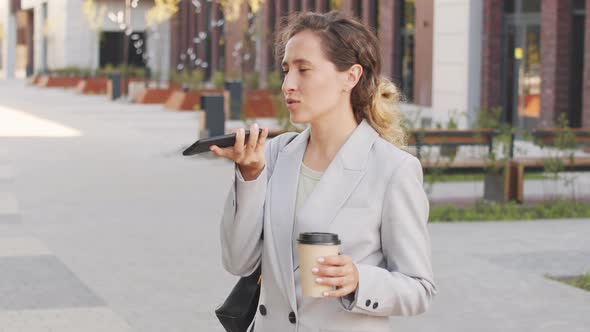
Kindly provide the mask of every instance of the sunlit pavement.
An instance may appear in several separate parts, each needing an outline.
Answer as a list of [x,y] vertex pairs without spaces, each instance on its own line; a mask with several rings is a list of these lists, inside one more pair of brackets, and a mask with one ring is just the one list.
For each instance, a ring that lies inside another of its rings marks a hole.
[[[25,87],[24,81],[0,81],[0,276],[0,331],[136,331],[140,332],[183,331],[223,331],[213,313],[236,279],[223,271],[220,261],[218,226],[223,200],[231,180],[232,164],[206,157],[188,158],[180,156],[181,150],[196,139],[198,124],[196,114],[165,111],[161,106],[143,106],[109,101],[103,96],[82,96],[70,91]],[[572,275],[590,271],[590,220],[437,224],[430,225],[433,248],[433,260],[439,293],[428,313],[417,317],[394,319],[394,331],[586,331],[590,325],[590,293],[545,279],[544,275]]]

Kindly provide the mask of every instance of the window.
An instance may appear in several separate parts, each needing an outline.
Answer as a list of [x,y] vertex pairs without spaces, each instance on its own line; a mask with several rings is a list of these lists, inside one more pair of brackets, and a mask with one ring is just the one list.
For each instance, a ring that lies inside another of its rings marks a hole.
[[341,10],[342,6],[342,0],[330,0],[329,9],[332,10]]
[[505,0],[504,5],[504,13],[510,14],[518,12],[523,13],[539,13],[541,10],[541,0]]
[[145,53],[146,47],[145,32],[133,32],[129,38],[125,38],[124,32],[117,32],[103,31],[100,41],[100,67],[104,67],[108,64],[115,66],[124,64],[124,54],[126,51],[124,41],[128,41],[127,60],[128,66],[145,67],[143,55]]
[[586,0],[573,0],[573,4],[572,6],[574,13],[581,15],[583,15],[585,12],[586,8]]
[[353,3],[354,5],[353,12],[354,10],[354,15],[362,21],[363,17],[363,1],[357,1]]
[[267,30],[268,32],[267,41],[269,46],[267,49],[267,55],[269,60],[268,63],[269,67],[269,72],[272,72],[276,70],[276,68],[275,49],[274,45],[275,37],[276,17],[275,12],[276,14],[276,1],[268,1],[268,8],[269,12],[268,19],[269,17]]
[[398,68],[401,67],[400,74],[400,86],[408,102],[413,101],[414,71],[414,64],[415,24],[415,0],[403,0],[402,5],[401,29],[400,30],[401,44],[402,54]]
[[281,17],[284,17],[289,15],[289,1],[287,0],[282,0],[281,3]]

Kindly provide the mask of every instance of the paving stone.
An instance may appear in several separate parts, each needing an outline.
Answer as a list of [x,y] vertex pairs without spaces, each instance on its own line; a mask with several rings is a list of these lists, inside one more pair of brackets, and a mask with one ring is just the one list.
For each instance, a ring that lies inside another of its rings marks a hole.
[[15,224],[20,222],[20,215],[19,210],[18,203],[15,197],[12,193],[6,192],[0,192],[0,224]]
[[8,165],[3,163],[0,158],[0,185],[4,185],[8,183],[12,182],[14,175],[13,168]]
[[16,198],[13,193],[5,192],[0,192],[0,215],[7,215],[18,214],[19,212],[18,203]]
[[0,331],[5,332],[94,332],[132,332],[131,326],[107,307],[96,307],[94,308],[73,308],[45,310],[0,311]]
[[52,309],[56,308],[101,306],[105,303],[100,299],[69,270],[63,263],[53,256],[31,256],[27,257],[0,257],[0,304],[0,310]]
[[28,237],[20,237],[18,238],[0,238],[0,257],[28,256],[35,256],[52,255],[51,251],[42,243],[38,240],[34,238]]

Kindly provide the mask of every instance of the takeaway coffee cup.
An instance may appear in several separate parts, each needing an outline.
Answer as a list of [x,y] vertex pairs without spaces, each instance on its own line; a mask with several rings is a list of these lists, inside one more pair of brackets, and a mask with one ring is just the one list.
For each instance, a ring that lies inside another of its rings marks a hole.
[[339,249],[340,241],[337,234],[329,233],[309,232],[311,233],[300,233],[298,240],[299,266],[300,279],[303,296],[318,297],[323,297],[323,292],[332,290],[332,286],[320,285],[315,282],[317,276],[312,273],[312,268],[320,264],[316,261],[320,257],[339,255]]

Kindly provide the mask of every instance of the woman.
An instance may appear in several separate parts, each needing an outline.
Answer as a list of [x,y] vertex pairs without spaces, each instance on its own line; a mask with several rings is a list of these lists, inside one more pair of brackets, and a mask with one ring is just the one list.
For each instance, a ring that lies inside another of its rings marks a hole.
[[[262,265],[262,285],[258,311],[255,318],[255,332],[299,331],[390,331],[389,316],[419,314],[425,311],[436,293],[430,259],[430,246],[427,225],[429,206],[422,185],[422,169],[418,160],[401,149],[405,142],[398,105],[398,92],[394,85],[380,76],[381,60],[378,40],[372,32],[360,23],[339,13],[332,12],[327,14],[306,13],[293,16],[283,30],[277,49],[284,73],[283,91],[292,122],[309,124],[307,129],[298,135],[292,133],[281,135],[267,142],[268,129],[264,129],[259,136],[259,126],[253,125],[247,143],[243,129],[238,130],[235,146],[223,149],[215,146],[211,148],[215,155],[233,160],[236,165],[235,182],[228,197],[221,226],[221,238],[224,266],[232,274],[246,277]],[[336,232],[342,241],[341,255],[321,258],[313,269],[319,284],[335,286],[333,291],[324,293],[324,298],[303,297],[300,290],[296,238],[300,232]]]

